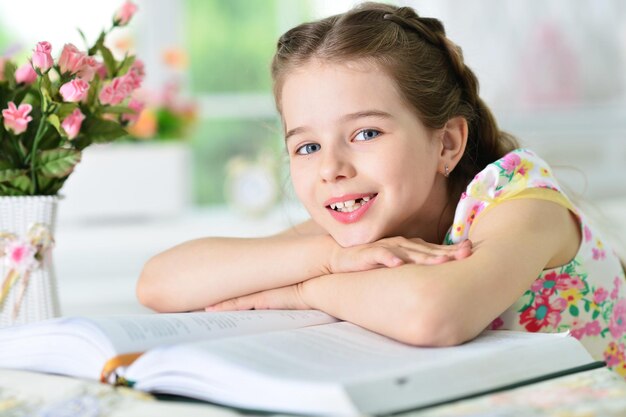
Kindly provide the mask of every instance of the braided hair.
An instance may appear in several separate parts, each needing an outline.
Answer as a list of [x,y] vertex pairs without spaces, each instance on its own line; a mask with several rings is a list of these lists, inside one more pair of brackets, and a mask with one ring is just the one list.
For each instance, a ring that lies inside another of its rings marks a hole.
[[516,139],[507,133],[500,131],[490,110],[479,96],[479,83],[473,72],[465,65],[461,49],[447,38],[442,24],[438,19],[421,17],[410,7],[397,7],[385,4],[368,2],[359,5],[348,12],[298,26],[288,31],[279,38],[271,68],[277,109],[281,112],[280,94],[286,75],[313,59],[339,63],[354,60],[368,61],[378,65],[394,80],[402,97],[427,128],[440,129],[452,118],[459,116],[465,118],[468,124],[468,140],[464,154],[449,176],[450,201],[456,201],[469,182],[488,164],[498,159],[518,146]]

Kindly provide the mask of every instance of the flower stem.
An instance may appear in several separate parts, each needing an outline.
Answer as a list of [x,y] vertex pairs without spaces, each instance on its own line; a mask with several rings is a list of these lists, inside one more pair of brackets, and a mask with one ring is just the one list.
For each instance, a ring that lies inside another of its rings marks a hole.
[[47,124],[46,120],[47,112],[47,107],[45,98],[43,93],[41,89],[41,77],[39,80],[39,90],[41,97],[41,104],[42,108],[41,117],[35,137],[33,143],[32,150],[30,156],[31,184],[31,195],[37,195],[38,189],[38,185],[36,173],[36,164],[37,160],[36,155],[38,146],[41,139],[47,130]]
[[19,161],[25,161],[26,156],[25,155],[20,146],[20,144],[18,136],[15,136],[11,135],[10,138],[12,139],[11,142],[13,145],[18,155]]

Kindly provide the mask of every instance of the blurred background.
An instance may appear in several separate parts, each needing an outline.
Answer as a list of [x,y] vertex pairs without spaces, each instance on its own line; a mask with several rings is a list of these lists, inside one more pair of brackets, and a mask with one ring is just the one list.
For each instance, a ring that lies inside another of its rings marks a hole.
[[[132,287],[144,261],[153,253],[193,237],[215,234],[249,236],[272,233],[306,217],[290,196],[282,134],[271,94],[269,66],[278,36],[297,23],[345,11],[358,2],[350,0],[136,0],[139,10],[130,25],[109,35],[109,47],[118,55],[130,50],[145,62],[146,77],[142,94],[149,104],[129,139],[89,150],[62,192],[65,196],[59,207],[56,260],[60,284],[71,313],[90,302],[83,294],[92,288],[93,280],[82,282],[86,275],[120,281],[109,297],[118,300],[121,287],[129,304],[133,298]],[[475,71],[481,83],[481,95],[494,111],[502,128],[517,136],[523,145],[532,148],[552,164],[559,179],[575,198],[599,213],[598,218],[610,217],[607,228],[616,236],[615,218],[626,223],[626,169],[626,3],[620,0],[475,0],[467,3],[452,0],[394,1],[393,4],[413,6],[420,15],[441,18],[451,39],[462,47],[467,65]],[[48,40],[53,46],[53,56],[57,56],[64,43],[72,42],[80,48],[85,47],[76,29],[81,28],[91,43],[106,26],[122,1],[38,0],[0,0],[0,54],[25,61],[37,41]],[[63,291],[64,282],[69,282],[66,288],[89,284],[78,292]],[[99,296],[106,298],[108,286],[102,286]]]

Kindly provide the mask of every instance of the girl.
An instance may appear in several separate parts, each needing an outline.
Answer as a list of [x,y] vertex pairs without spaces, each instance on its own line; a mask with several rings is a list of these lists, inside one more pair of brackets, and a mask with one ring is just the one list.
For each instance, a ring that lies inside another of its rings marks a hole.
[[486,328],[555,332],[569,330],[599,359],[626,374],[624,355],[626,336],[626,291],[621,263],[587,219],[562,192],[547,164],[529,150],[518,149],[515,139],[499,130],[491,113],[478,94],[478,81],[464,63],[460,49],[446,37],[442,24],[436,19],[420,17],[411,9],[367,2],[344,14],[297,26],[280,37],[272,66],[276,105],[282,119],[294,190],[312,219],[275,236],[257,239],[206,238],[187,242],[154,257],[146,265],[137,286],[140,302],[158,311],[261,309],[318,309],[397,340],[416,345],[439,346],[458,344],[470,339]]

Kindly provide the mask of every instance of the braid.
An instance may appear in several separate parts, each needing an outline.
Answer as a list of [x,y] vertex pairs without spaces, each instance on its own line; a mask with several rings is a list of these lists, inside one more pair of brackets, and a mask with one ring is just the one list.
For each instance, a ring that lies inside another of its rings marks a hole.
[[[451,185],[450,190],[451,196],[459,195],[467,183],[472,179],[474,175],[487,165],[518,146],[516,140],[510,135],[500,131],[493,115],[479,95],[479,84],[477,78],[471,69],[465,64],[461,48],[451,41],[446,35],[443,25],[438,19],[420,17],[412,8],[402,7],[383,15],[383,19],[390,21],[404,29],[416,34],[419,38],[438,50],[444,55],[449,65],[449,70],[456,81],[456,86],[452,86],[451,90],[458,90],[457,100],[453,99],[449,102],[457,101],[457,105],[448,107],[447,119],[460,115],[467,119],[469,130],[468,139],[465,152],[462,158],[451,175]],[[450,99],[456,94],[450,93]]]
[[440,50],[446,55],[459,83],[468,94],[471,103],[475,103],[477,96],[477,80],[473,73],[465,65],[461,48],[455,44],[446,37],[445,29],[439,20],[432,18],[426,18],[418,16],[412,8],[406,7],[401,7],[393,13],[388,13],[383,16],[383,19],[391,21],[404,28],[418,34],[421,38]]

